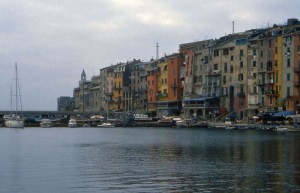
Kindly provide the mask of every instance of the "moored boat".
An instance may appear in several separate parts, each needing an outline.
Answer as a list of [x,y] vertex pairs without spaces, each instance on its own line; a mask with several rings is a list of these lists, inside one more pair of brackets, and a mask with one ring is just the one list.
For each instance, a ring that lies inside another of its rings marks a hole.
[[104,123],[106,122],[103,123],[99,125],[96,126],[98,127],[109,128],[116,127],[111,123]]
[[134,114],[134,121],[152,121],[152,118],[147,115],[143,114]]
[[49,119],[42,119],[40,125],[40,127],[47,128],[49,128],[53,127],[53,124],[51,120]]
[[5,127],[10,128],[24,128],[24,120],[17,115],[13,114],[11,116],[7,116],[4,118],[5,122]]
[[[15,64],[15,72],[16,76],[15,81],[15,95],[14,93],[15,101],[15,105],[16,109],[14,115],[12,112],[11,115],[5,115],[4,117],[5,123],[5,127],[12,128],[24,128],[24,119],[19,116],[18,113],[18,108],[19,102],[22,108],[21,97],[19,85],[19,83],[17,69],[17,64]],[[13,98],[12,92],[12,88],[11,91],[11,111],[12,109],[12,96]]]
[[74,128],[72,127],[77,127],[77,123],[75,119],[73,118],[71,118],[68,123],[68,127]]

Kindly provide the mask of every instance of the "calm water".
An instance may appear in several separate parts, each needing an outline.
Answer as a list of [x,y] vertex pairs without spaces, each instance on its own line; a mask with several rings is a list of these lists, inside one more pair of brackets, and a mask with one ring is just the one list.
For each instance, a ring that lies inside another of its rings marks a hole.
[[281,133],[250,131],[202,130],[161,128],[49,128],[45,129],[39,128],[11,129],[0,128],[0,192],[14,193],[55,192],[69,193],[87,192],[201,192],[300,192],[300,132],[288,133]]

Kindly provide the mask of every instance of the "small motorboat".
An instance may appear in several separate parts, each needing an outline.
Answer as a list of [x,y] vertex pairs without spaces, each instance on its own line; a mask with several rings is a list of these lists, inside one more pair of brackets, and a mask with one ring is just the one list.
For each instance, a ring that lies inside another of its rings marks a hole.
[[110,128],[115,127],[113,124],[109,123],[103,123],[99,125],[97,125],[97,127]]
[[40,127],[47,128],[51,128],[53,125],[52,121],[49,119],[42,119],[40,125]]
[[73,118],[71,118],[68,123],[68,127],[74,128],[72,127],[77,127],[77,123],[75,119]]

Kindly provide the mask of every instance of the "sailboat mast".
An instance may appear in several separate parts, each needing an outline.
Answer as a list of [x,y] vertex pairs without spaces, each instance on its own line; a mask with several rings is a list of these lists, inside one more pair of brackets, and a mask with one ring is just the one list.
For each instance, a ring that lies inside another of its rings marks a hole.
[[13,100],[13,95],[12,91],[13,89],[11,84],[10,95],[10,107],[11,115],[13,110],[13,104],[12,106]]
[[16,77],[16,81],[15,79],[16,83],[15,81],[16,85],[15,84],[16,88],[15,92],[17,93],[15,93],[16,97],[16,114],[17,116],[18,108],[18,89],[17,88],[18,84],[18,80],[17,67],[17,63],[15,63],[15,69]]

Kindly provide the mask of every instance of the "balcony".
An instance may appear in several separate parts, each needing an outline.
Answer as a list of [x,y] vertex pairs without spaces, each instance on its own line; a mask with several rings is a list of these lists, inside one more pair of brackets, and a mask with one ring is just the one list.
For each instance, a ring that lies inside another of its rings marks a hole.
[[274,69],[271,65],[270,67],[267,67],[267,72],[270,73],[274,71]]
[[278,96],[278,91],[274,90],[266,90],[265,93],[265,95],[272,96]]
[[300,87],[300,80],[294,80],[294,86],[296,87]]
[[296,73],[300,73],[300,66],[296,67],[294,67],[294,72]]
[[221,75],[221,71],[219,70],[210,70],[207,75],[210,76],[220,76]]
[[157,93],[157,97],[159,98],[163,98],[168,97],[168,93]]
[[112,96],[114,94],[111,92],[105,91],[104,95],[105,94],[107,96]]
[[260,86],[264,86],[265,85],[265,81],[261,79],[258,80],[258,85]]
[[120,100],[115,100],[114,103],[117,104],[121,104],[122,101]]
[[267,84],[274,84],[274,80],[273,79],[269,79],[266,83]]
[[106,102],[109,104],[113,104],[115,102],[112,100],[107,100]]
[[246,96],[245,95],[245,92],[243,91],[241,91],[237,93],[237,96],[242,97]]
[[171,88],[177,88],[177,85],[175,84],[171,84]]

